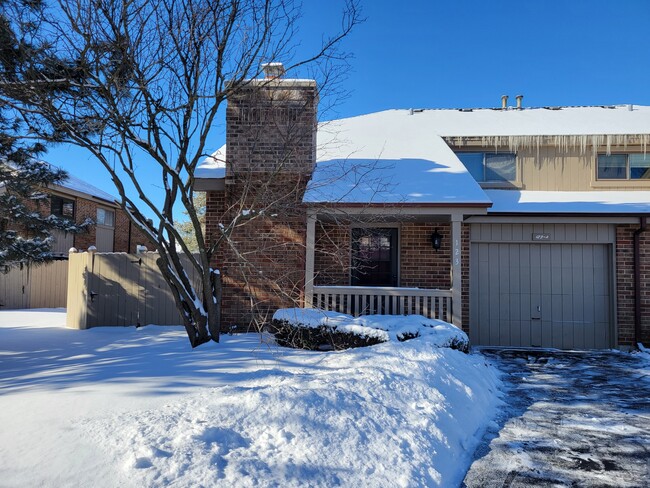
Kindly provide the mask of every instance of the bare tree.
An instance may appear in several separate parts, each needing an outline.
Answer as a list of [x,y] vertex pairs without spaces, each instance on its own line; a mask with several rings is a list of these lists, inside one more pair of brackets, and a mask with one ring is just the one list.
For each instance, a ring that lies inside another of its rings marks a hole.
[[[4,100],[18,110],[33,134],[44,136],[54,133],[57,139],[88,149],[110,174],[119,195],[119,203],[132,221],[156,246],[161,271],[171,288],[192,346],[219,339],[218,275],[209,266],[218,247],[228,241],[229,233],[244,219],[240,218],[206,240],[193,196],[194,170],[205,157],[212,131],[226,101],[259,76],[261,62],[292,59],[301,9],[290,0],[60,0],[53,10],[44,12],[37,34],[43,44],[49,46],[48,56],[37,57],[13,80],[0,80],[8,92],[13,88],[21,95]],[[321,48],[308,57],[287,64],[289,70],[312,65],[326,73],[344,58],[338,44],[360,20],[356,0],[348,0],[343,11],[341,31],[323,40]],[[140,168],[154,164],[160,175],[159,185],[165,190],[163,204],[151,198],[147,189],[152,182],[142,180]],[[198,244],[198,254],[193,254],[191,247],[175,225],[173,213],[179,207],[186,212]],[[201,289],[194,288],[184,268],[189,263],[201,278]],[[55,97],[44,86],[62,85],[67,89]],[[51,70],[34,70],[45,63]],[[147,217],[148,213],[156,216],[153,225]]]

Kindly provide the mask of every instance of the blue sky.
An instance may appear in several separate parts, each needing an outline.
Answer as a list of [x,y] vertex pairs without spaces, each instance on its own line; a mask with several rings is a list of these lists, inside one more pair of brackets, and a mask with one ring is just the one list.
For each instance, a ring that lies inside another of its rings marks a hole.
[[[501,95],[524,95],[524,106],[571,105],[592,105],[626,103],[650,105],[650,0],[401,0],[364,0],[363,7],[365,21],[345,40],[344,48],[353,54],[350,69],[342,86],[349,94],[322,117],[327,119],[352,116],[392,108],[451,108],[500,106]],[[318,43],[324,33],[334,31],[340,23],[340,0],[304,0],[304,13],[297,52],[307,51]],[[54,147],[44,158],[110,193],[116,192],[103,169],[80,150],[66,147]],[[222,131],[218,130],[212,146],[215,150],[226,141]],[[155,184],[151,184],[152,193],[162,192]]]

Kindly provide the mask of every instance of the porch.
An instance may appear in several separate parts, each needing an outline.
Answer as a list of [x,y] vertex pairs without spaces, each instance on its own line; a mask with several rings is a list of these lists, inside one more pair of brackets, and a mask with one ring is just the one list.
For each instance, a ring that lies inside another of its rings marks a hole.
[[[446,321],[463,328],[467,313],[467,283],[462,277],[468,275],[468,236],[464,235],[463,220],[469,209],[445,206],[377,208],[364,206],[364,208],[330,208],[325,211],[312,211],[308,216],[306,237],[305,306],[357,316],[374,314],[391,315],[406,315],[415,314]],[[365,253],[375,255],[373,263],[360,272],[358,255],[363,253],[361,235],[368,242],[372,240],[365,231],[378,231],[383,243]],[[440,233],[441,241],[435,248],[432,237]]]

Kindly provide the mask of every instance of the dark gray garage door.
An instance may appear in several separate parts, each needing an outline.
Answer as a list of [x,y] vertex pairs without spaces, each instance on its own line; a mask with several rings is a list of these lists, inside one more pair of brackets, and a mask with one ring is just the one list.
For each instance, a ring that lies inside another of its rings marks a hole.
[[471,271],[470,316],[472,341],[479,345],[570,348],[586,349],[612,347],[610,264],[609,246],[601,244],[558,244],[490,243],[472,243]]

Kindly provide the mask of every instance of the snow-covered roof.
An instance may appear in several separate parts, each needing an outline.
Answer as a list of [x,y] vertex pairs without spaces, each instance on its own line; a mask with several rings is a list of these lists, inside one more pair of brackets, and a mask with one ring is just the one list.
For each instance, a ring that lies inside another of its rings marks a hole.
[[[627,142],[626,136],[637,136],[644,147],[650,144],[650,107],[635,105],[614,105],[610,106],[482,109],[389,110],[321,123],[317,133],[317,162],[314,174],[304,198],[304,202],[464,205],[494,206],[490,212],[554,212],[549,208],[557,208],[557,212],[647,212],[650,208],[643,202],[650,201],[646,192],[566,192],[484,191],[454,154],[444,138],[478,137],[492,143],[499,138],[506,138],[506,144],[527,144],[527,138],[557,137],[559,145],[570,144],[584,146]],[[196,179],[225,178],[225,145],[196,169]]]
[[205,158],[205,160],[198,164],[193,175],[197,179],[216,179],[225,177],[226,163],[226,145],[224,145],[211,155]]
[[360,117],[320,124],[318,134],[317,165],[304,198],[307,203],[327,202],[348,203],[472,204],[489,205],[489,201],[481,188],[441,137],[433,135],[424,127],[417,124],[413,118],[404,118],[399,124],[373,124],[371,120]]
[[415,119],[413,123],[425,127],[428,133],[448,137],[462,137],[519,136],[594,135],[650,134],[650,107],[635,105],[614,105],[606,106],[562,107],[507,109],[441,109],[409,110],[389,110],[353,118],[363,119],[373,126],[391,125],[402,125],[402,119]]
[[493,204],[489,210],[489,214],[504,213],[540,213],[575,214],[580,213],[595,214],[650,213],[650,191],[529,191],[499,190],[484,190]]
[[112,195],[72,175],[68,174],[68,178],[58,186],[71,190],[86,194],[90,196],[111,202],[113,202],[117,199]]

